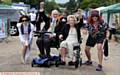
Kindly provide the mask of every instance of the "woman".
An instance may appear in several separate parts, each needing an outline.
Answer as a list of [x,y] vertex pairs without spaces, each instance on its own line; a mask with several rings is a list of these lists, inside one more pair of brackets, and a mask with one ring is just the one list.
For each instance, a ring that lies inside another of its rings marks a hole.
[[44,31],[48,30],[50,24],[49,23],[49,19],[45,13],[45,2],[44,1],[40,1],[39,5],[39,9],[36,15],[36,29],[37,31],[46,30]]
[[76,24],[77,22],[77,20],[75,16],[73,15],[69,15],[67,18],[67,23],[63,28],[59,37],[62,41],[63,40],[60,45],[60,49],[61,59],[61,65],[65,65],[66,61],[66,59],[65,59],[67,52],[68,54],[68,55],[71,59],[72,57],[72,61],[69,62],[69,64],[74,64],[75,60],[73,52],[73,45],[77,43],[81,43],[81,39],[80,28],[81,28],[83,24],[83,22],[82,18],[78,24]]
[[22,49],[23,59],[24,60],[23,63],[26,63],[27,59],[29,55],[28,53],[30,50],[32,42],[33,35],[31,34],[33,34],[34,26],[31,22],[30,24],[30,20],[28,16],[24,16],[20,17],[20,23],[17,24],[18,29],[19,33],[19,37],[22,45]]
[[99,15],[99,12],[95,10],[94,9],[91,13],[91,17],[89,19],[88,23],[88,27],[89,35],[86,43],[85,52],[86,55],[88,60],[85,62],[85,64],[90,65],[92,64],[90,51],[91,47],[94,47],[96,43],[98,51],[98,55],[99,63],[96,69],[96,71],[101,71],[102,70],[102,66],[103,52],[103,47],[102,49],[104,40],[106,38],[106,34],[108,27],[109,26],[105,23],[104,22]]

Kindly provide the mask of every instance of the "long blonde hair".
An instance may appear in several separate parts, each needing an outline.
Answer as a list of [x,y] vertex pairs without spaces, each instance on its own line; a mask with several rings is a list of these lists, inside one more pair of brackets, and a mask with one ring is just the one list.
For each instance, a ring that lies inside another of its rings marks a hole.
[[67,20],[67,24],[69,22],[70,18],[73,18],[75,20],[75,24],[77,24],[77,19],[75,15],[68,15]]
[[56,10],[52,10],[51,15],[52,18],[54,14],[58,14],[59,16],[59,11],[55,9]]

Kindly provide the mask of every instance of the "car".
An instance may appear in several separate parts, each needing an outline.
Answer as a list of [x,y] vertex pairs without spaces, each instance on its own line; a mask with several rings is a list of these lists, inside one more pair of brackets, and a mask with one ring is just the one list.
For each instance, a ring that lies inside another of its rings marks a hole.
[[10,31],[9,32],[11,36],[16,36],[20,33],[18,33],[18,29],[16,25],[18,23],[16,22],[12,22],[10,23],[11,27],[10,25]]
[[10,21],[8,21],[9,23],[10,24],[6,26],[9,26],[9,30],[8,33],[13,36],[14,35],[18,35],[18,31],[17,26],[16,26],[19,21],[19,18],[23,15],[28,15],[27,11],[28,13],[30,6],[31,5],[27,5],[23,3],[21,3],[17,4],[7,5],[1,4],[0,7],[0,17],[6,18]]

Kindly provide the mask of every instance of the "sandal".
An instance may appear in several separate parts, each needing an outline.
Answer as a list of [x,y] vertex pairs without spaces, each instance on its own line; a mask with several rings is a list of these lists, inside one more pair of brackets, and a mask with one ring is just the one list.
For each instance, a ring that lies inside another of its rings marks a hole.
[[92,65],[92,61],[88,61],[90,60],[87,61],[83,64],[88,65]]

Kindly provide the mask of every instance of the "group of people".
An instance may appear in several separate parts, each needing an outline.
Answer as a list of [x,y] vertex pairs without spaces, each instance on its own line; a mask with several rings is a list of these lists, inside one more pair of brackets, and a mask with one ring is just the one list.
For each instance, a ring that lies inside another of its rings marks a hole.
[[65,12],[61,15],[63,15],[60,19],[58,18],[59,12],[58,10],[53,10],[51,13],[51,17],[46,16],[45,12],[44,1],[40,2],[40,9],[39,9],[37,14],[36,15],[35,25],[33,25],[30,21],[29,17],[25,15],[21,17],[19,22],[17,25],[19,31],[19,35],[21,43],[22,43],[22,45],[23,59],[25,64],[28,58],[29,54],[29,52],[31,47],[33,36],[33,31],[43,31],[52,32],[52,33],[43,35],[45,36],[42,39],[39,35],[38,38],[36,41],[36,43],[39,49],[40,53],[40,57],[44,57],[45,56],[49,57],[51,56],[50,53],[51,44],[54,42],[57,48],[58,46],[61,58],[61,64],[64,65],[66,64],[66,59],[67,53],[72,60],[68,63],[70,63],[74,64],[75,60],[73,52],[73,44],[79,43],[80,45],[82,42],[81,38],[81,34],[80,29],[82,28],[86,28],[84,29],[88,30],[89,34],[86,44],[85,49],[85,53],[88,59],[85,63],[87,65],[92,65],[91,55],[90,51],[91,47],[94,47],[96,43],[97,45],[98,55],[99,63],[96,69],[98,71],[102,71],[102,67],[103,51],[103,43],[105,39],[107,36],[108,25],[102,20],[101,16],[100,16],[98,11],[94,10],[91,12],[91,16],[88,19],[87,23],[85,24],[84,25],[83,18],[82,14],[80,10],[80,8],[77,12],[77,16],[73,15],[69,15]]

